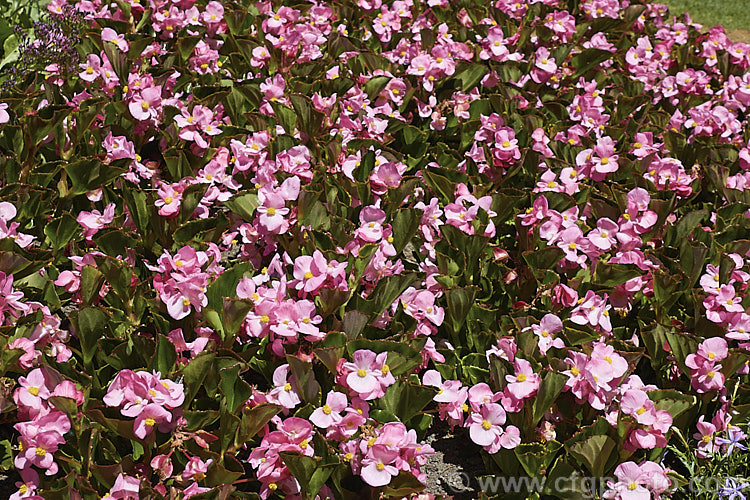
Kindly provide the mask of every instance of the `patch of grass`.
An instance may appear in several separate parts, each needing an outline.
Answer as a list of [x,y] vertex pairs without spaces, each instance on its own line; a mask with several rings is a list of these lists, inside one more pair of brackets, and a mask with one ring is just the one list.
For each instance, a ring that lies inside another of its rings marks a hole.
[[659,3],[668,4],[671,14],[679,16],[688,11],[694,22],[705,25],[706,30],[718,24],[723,25],[727,31],[732,30],[750,30],[750,0],[660,0]]

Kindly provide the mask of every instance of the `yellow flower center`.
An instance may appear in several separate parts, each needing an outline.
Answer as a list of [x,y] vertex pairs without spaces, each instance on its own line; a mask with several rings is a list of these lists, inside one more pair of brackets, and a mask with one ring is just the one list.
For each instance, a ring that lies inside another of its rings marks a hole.
[[288,392],[291,391],[292,387],[290,383],[286,383],[283,388],[284,388],[284,390]]
[[574,376],[578,376],[580,373],[580,371],[578,367],[574,366],[571,368],[571,372]]
[[604,157],[602,158],[601,159],[601,164],[606,165],[609,163],[609,159],[608,157]]
[[270,320],[269,316],[265,315],[262,315],[260,319],[261,323],[269,323],[270,321]]
[[646,411],[645,407],[641,407],[636,410],[636,412],[639,416],[640,415],[644,414]]
[[148,110],[150,106],[148,102],[144,101],[143,101],[141,105],[141,106],[143,110]]
[[329,405],[325,404],[322,408],[323,413],[327,414],[325,415],[330,415],[332,412],[332,410]]
[[39,392],[40,392],[38,387],[33,386],[28,388],[28,392],[34,396],[38,396]]
[[517,381],[519,382],[523,382],[527,380],[527,376],[524,374],[519,374],[517,377]]
[[388,374],[390,370],[389,366],[387,364],[383,364],[385,365],[381,368],[381,373],[384,375]]
[[708,352],[708,358],[709,360],[713,360],[715,357],[715,353],[711,352]]
[[304,440],[300,442],[300,446],[302,449],[306,449],[309,445],[309,442],[306,440]]
[[273,216],[276,214],[276,210],[274,207],[271,207],[267,208],[267,214],[271,216]]
[[358,368],[357,375],[362,378],[363,378],[367,376],[367,374],[366,370],[360,368],[359,370]]
[[94,70],[91,66],[88,66],[86,69],[86,73],[89,74],[93,74]]
[[635,490],[638,486],[636,482],[630,482],[628,485],[628,489],[631,490]]
[[308,280],[313,278],[313,273],[309,271],[308,271],[304,273],[304,278]]
[[36,455],[41,457],[45,456],[47,452],[46,449],[45,449],[41,447],[36,447],[35,452]]
[[156,423],[154,419],[152,418],[149,418],[145,419],[145,424],[150,427],[153,427]]
[[165,204],[168,204],[166,205],[173,203],[173,201],[174,201],[172,197],[168,197],[164,199]]
[[486,420],[482,420],[482,427],[484,430],[488,430],[492,427],[491,423]]
[[376,465],[377,470],[381,471],[384,470],[385,466],[382,462],[378,462]]
[[506,140],[507,141],[503,141],[502,146],[502,147],[506,148],[510,147],[510,142]]

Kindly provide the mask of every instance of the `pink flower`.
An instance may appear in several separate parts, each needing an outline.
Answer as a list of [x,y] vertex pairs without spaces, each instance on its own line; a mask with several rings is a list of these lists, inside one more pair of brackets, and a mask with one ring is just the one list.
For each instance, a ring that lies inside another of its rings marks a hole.
[[104,42],[109,42],[117,46],[121,51],[126,52],[129,50],[129,45],[125,39],[124,34],[119,34],[111,28],[104,28],[101,33],[101,40]]
[[27,428],[21,427],[20,429],[21,434],[20,439],[23,444],[23,452],[19,453],[15,458],[14,465],[19,469],[25,469],[33,465],[41,469],[46,469],[45,474],[49,476],[57,474],[58,466],[54,459],[54,454],[58,449],[59,445],[64,444],[65,440],[62,434],[56,430],[44,430],[36,432],[32,435],[30,434],[25,434]]
[[107,499],[107,496],[117,500],[137,500],[141,497],[139,496],[140,486],[140,479],[132,476],[127,476],[121,473],[117,477],[113,486],[108,495],[105,495],[104,499]]
[[290,368],[288,364],[283,364],[275,369],[273,375],[273,381],[275,388],[270,391],[268,395],[271,402],[276,402],[286,408],[292,409],[298,405],[301,401],[292,383],[288,381],[288,376]]
[[159,215],[166,217],[172,216],[180,211],[180,204],[182,197],[182,193],[176,190],[173,185],[162,183],[159,187],[157,193],[160,198],[155,201],[155,206],[159,208]]
[[531,329],[538,338],[538,344],[542,354],[546,354],[549,348],[554,347],[560,349],[565,347],[563,340],[554,336],[555,334],[560,333],[563,329],[563,324],[559,317],[553,314],[548,314],[543,317],[538,325],[534,325],[525,329]]
[[479,412],[472,413],[467,420],[471,440],[481,446],[489,446],[502,436],[503,432],[502,426],[506,420],[506,413],[500,404],[492,403],[483,405]]
[[573,289],[563,284],[559,284],[554,287],[552,299],[555,304],[562,307],[570,307],[574,305],[578,299],[577,292]]
[[611,481],[607,482],[610,490],[605,493],[605,498],[619,498],[623,500],[650,500],[651,496],[650,492],[645,486],[647,483],[647,476],[635,462],[630,461],[620,464],[615,470],[615,475],[618,480],[616,483]]
[[391,465],[398,456],[398,451],[392,450],[381,444],[376,444],[369,449],[367,455],[362,461],[362,468],[360,474],[363,480],[371,486],[376,487],[387,485],[391,480],[392,477],[398,475],[398,470],[395,466]]
[[292,283],[294,284],[296,289],[306,292],[313,292],[320,288],[322,284],[326,281],[328,266],[326,259],[319,250],[315,250],[312,256],[301,255],[295,259],[294,270],[293,274],[295,279]]
[[353,355],[353,362],[343,364],[343,367],[351,372],[346,376],[346,382],[348,387],[361,394],[369,394],[374,392],[378,386],[378,381],[375,373],[372,368],[377,354],[369,350],[358,350]]
[[652,425],[656,420],[656,410],[653,403],[645,392],[640,390],[627,390],[623,396],[621,402],[621,409],[624,413],[634,417],[639,424],[646,425]]
[[104,140],[102,144],[108,153],[107,158],[111,161],[124,158],[135,159],[136,155],[133,142],[127,140],[126,136],[114,136],[111,131]]
[[439,389],[439,393],[434,396],[433,400],[440,403],[449,403],[457,401],[460,398],[461,382],[457,380],[447,380],[443,383],[440,373],[435,370],[427,370],[423,377],[423,384],[426,385],[435,387]]
[[153,120],[157,119],[161,111],[161,102],[162,86],[154,86],[143,89],[139,95],[134,96],[133,100],[129,103],[128,108],[131,114],[135,119],[140,121]]
[[82,234],[87,241],[92,241],[92,237],[101,229],[111,222],[114,218],[115,203],[110,203],[105,208],[104,213],[100,213],[97,209],[90,212],[82,211],[78,214],[77,221],[84,229]]
[[612,330],[609,314],[611,306],[606,304],[607,299],[607,295],[600,297],[593,291],[589,289],[583,299],[579,299],[580,304],[571,313],[570,320],[576,324],[583,325],[588,324],[593,327],[599,327],[603,330],[608,332]]
[[83,80],[88,82],[92,82],[97,79],[100,75],[101,67],[101,61],[99,57],[94,54],[89,54],[87,63],[79,64],[82,70],[79,74],[79,77]]
[[8,112],[7,111],[8,107],[8,103],[0,103],[0,124],[9,122],[10,118],[10,116]]
[[44,407],[43,401],[48,399],[51,395],[50,391],[47,387],[47,381],[41,369],[38,368],[30,371],[27,377],[19,377],[18,382],[20,386],[14,393],[14,399],[19,407],[22,405],[32,410],[35,414],[40,412]]
[[326,403],[321,407],[314,410],[309,419],[312,423],[319,427],[326,429],[332,426],[340,424],[343,418],[340,413],[346,409],[348,404],[346,395],[342,393],[334,391],[330,391],[326,398]]
[[592,244],[602,251],[609,251],[617,242],[616,237],[619,227],[617,223],[607,218],[602,218],[597,221],[597,227],[588,234],[587,237]]
[[198,482],[204,479],[208,470],[209,466],[213,463],[213,459],[209,459],[205,462],[195,455],[189,458],[188,463],[182,473],[182,479],[185,481],[193,481]]
[[385,392],[386,388],[395,383],[395,379],[390,371],[389,367],[386,362],[388,352],[383,352],[378,354],[366,349],[353,352],[353,362],[347,362],[343,363],[342,368],[345,374],[344,381],[349,388],[358,393],[361,398],[365,400],[375,399],[381,397]]
[[508,383],[506,390],[515,398],[521,400],[532,396],[538,390],[540,382],[540,376],[533,371],[530,363],[526,360],[520,358],[516,358],[514,363],[515,375],[506,375],[506,380]]
[[143,439],[154,430],[155,427],[163,423],[172,421],[172,414],[159,404],[149,403],[142,410],[135,419],[134,424],[134,433],[138,438]]

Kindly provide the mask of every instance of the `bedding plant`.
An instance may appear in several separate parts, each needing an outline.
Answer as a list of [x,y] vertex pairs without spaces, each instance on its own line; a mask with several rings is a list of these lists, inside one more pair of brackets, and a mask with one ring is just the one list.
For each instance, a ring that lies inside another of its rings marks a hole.
[[[487,475],[547,479],[542,491],[486,492],[493,498],[592,498],[577,477],[602,478],[596,494],[610,499],[697,498],[692,479],[719,473],[747,474],[744,433],[749,415],[750,154],[746,114],[750,101],[750,45],[730,41],[720,26],[704,32],[688,19],[671,18],[665,6],[636,0],[361,0],[355,1],[52,0],[31,28],[4,32],[0,106],[0,405],[6,431],[3,466],[21,475],[13,498],[401,498],[421,493],[432,448],[424,440],[435,429],[450,429],[483,457]],[[710,494],[738,499],[747,483],[726,476]]]

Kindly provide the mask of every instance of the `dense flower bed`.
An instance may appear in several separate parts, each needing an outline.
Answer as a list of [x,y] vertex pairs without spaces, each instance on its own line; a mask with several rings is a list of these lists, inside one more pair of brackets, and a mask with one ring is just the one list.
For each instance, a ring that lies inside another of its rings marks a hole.
[[[439,419],[483,454],[487,474],[548,478],[546,494],[571,499],[585,495],[574,475],[602,478],[605,498],[639,499],[666,497],[742,448],[749,403],[750,166],[746,114],[750,101],[750,45],[731,42],[720,27],[702,33],[699,26],[671,19],[664,6],[625,0],[354,1],[53,0],[32,33],[17,31],[6,48],[0,107],[0,334],[3,418],[15,424],[6,455],[23,478],[13,498],[135,498],[404,497],[422,490],[431,447],[424,440]],[[727,479],[723,496],[745,487]]]

